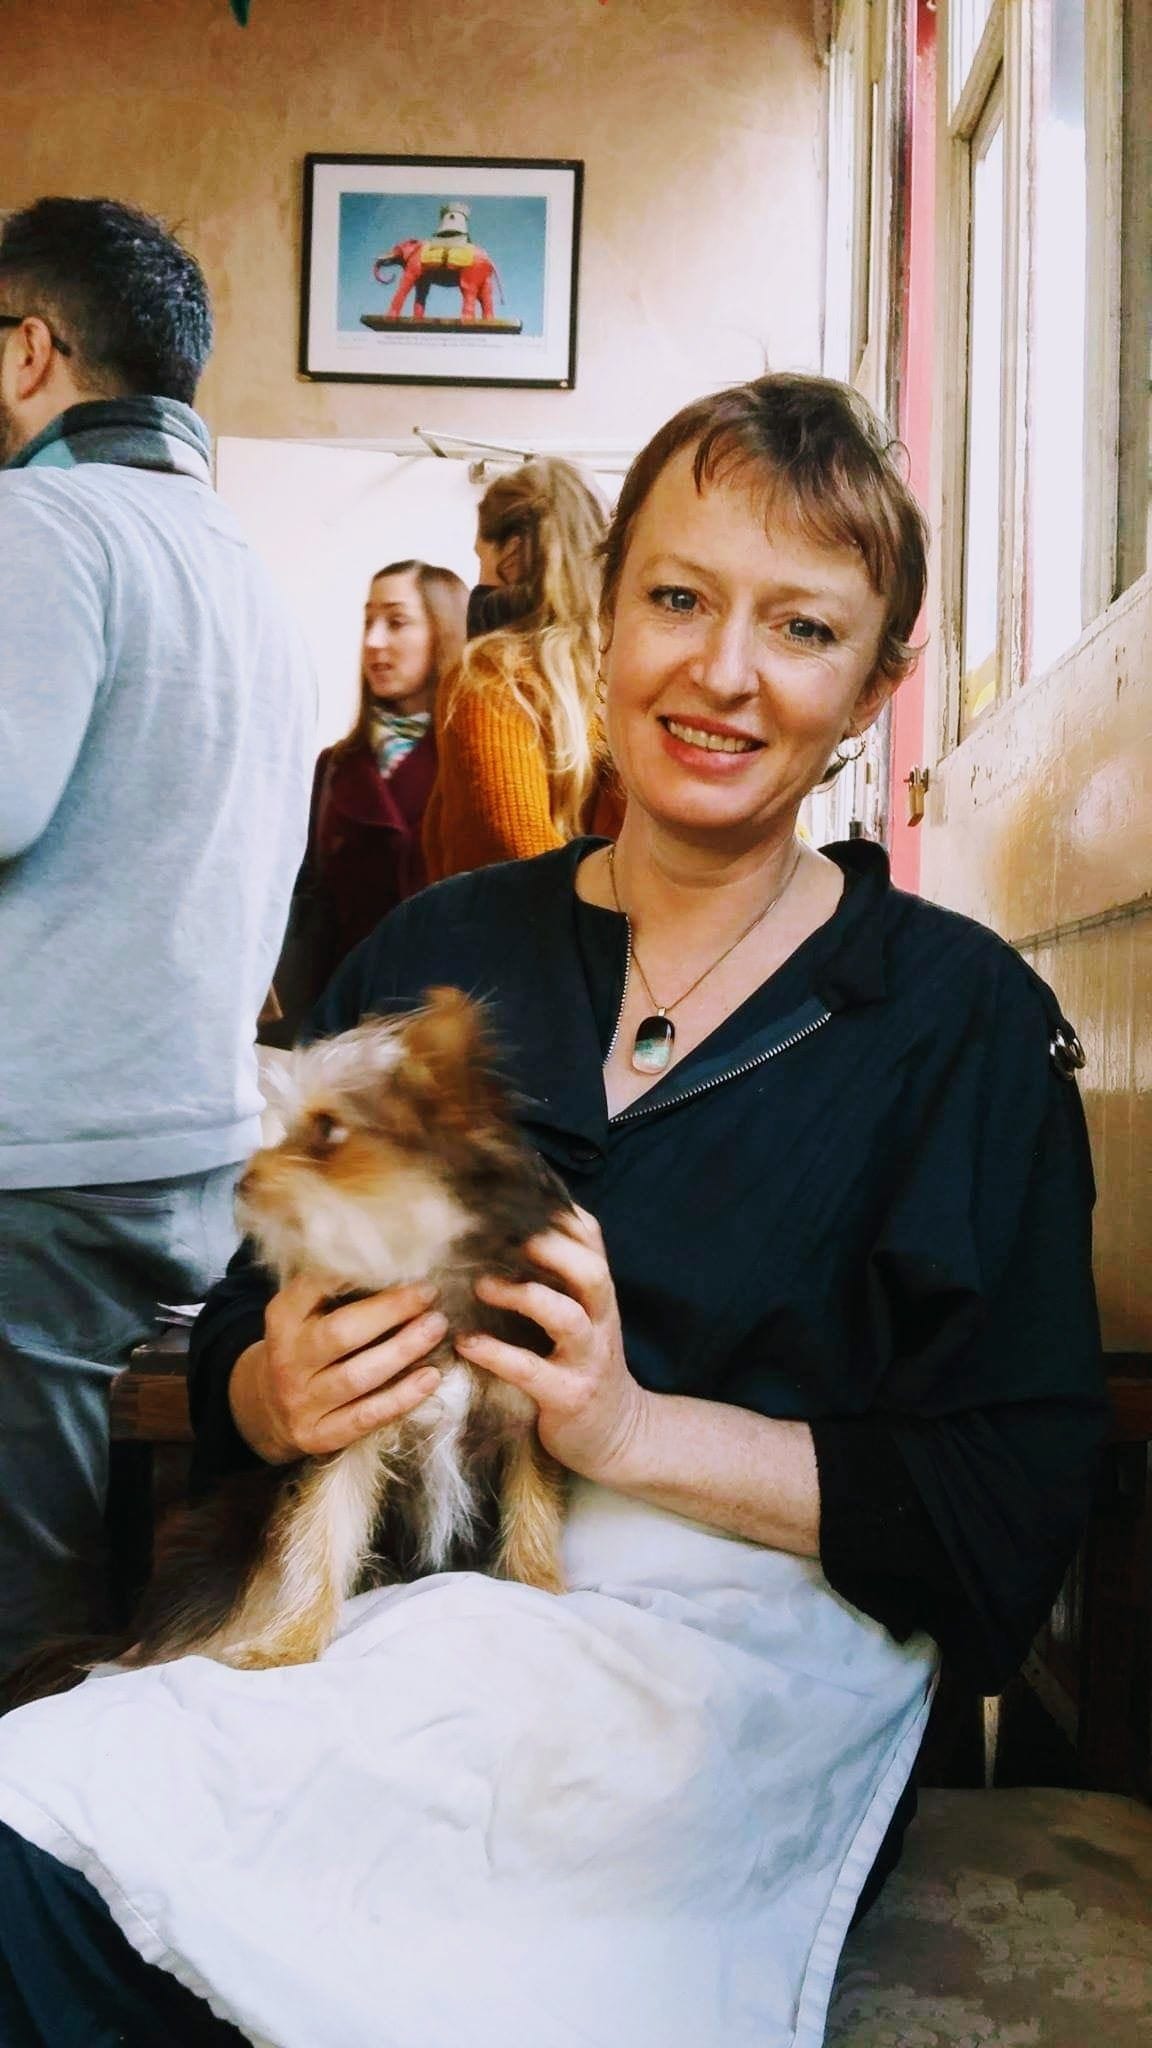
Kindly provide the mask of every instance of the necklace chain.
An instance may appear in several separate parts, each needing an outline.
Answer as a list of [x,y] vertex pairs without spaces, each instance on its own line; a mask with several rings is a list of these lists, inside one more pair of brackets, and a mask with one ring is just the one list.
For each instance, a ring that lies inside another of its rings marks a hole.
[[[796,842],[794,855],[782,884],[735,938],[689,986],[670,1002],[662,1005],[655,996],[642,965],[632,934],[629,918],[629,949],[645,991],[657,1014],[664,1017],[686,1000],[743,942],[782,898],[795,876],[802,852],[801,842]],[[615,872],[615,845],[608,847],[608,870],[613,899],[617,912],[625,916],[618,893]]]

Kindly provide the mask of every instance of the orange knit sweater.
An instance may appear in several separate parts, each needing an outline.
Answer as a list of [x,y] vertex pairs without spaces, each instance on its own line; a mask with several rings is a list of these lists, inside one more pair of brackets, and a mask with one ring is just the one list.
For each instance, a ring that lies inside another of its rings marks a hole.
[[439,693],[435,717],[438,754],[437,778],[423,818],[423,847],[430,882],[500,861],[533,856],[561,845],[562,836],[552,823],[547,765],[543,745],[534,724],[514,698],[509,680],[518,672],[506,665],[506,658],[524,662],[505,639],[499,645],[505,660],[493,648],[470,656],[470,685],[461,697],[450,678]]

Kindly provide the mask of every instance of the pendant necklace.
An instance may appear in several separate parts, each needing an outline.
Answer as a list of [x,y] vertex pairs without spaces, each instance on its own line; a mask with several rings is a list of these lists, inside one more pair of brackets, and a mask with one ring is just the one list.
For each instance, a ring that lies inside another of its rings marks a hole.
[[645,992],[653,1006],[653,1013],[644,1017],[637,1026],[631,1056],[631,1066],[637,1072],[651,1074],[663,1072],[671,1062],[675,1040],[675,1028],[670,1013],[691,995],[743,942],[784,896],[797,871],[802,849],[797,841],[794,857],[782,884],[731,943],[692,983],[670,1002],[661,1005],[653,993],[632,938],[631,924],[621,906],[616,883],[613,845],[608,848],[608,872],[616,911],[627,918],[629,958],[635,965]]

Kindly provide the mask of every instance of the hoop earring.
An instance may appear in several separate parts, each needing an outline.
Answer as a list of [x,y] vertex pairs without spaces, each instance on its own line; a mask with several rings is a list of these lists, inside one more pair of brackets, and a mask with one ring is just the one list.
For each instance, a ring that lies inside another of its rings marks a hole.
[[[838,745],[836,751],[836,758],[841,766],[847,766],[861,758],[866,749],[866,741],[863,735],[848,732]],[[854,746],[848,744],[854,741]]]

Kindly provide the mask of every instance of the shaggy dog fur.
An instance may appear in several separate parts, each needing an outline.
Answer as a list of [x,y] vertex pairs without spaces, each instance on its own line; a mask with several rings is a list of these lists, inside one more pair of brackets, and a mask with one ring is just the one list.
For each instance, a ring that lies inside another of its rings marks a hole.
[[[294,1054],[281,1089],[284,1136],[252,1157],[238,1185],[238,1218],[280,1286],[299,1274],[319,1279],[334,1302],[421,1280],[433,1283],[450,1331],[428,1361],[442,1368],[440,1387],[412,1412],[340,1452],[234,1476],[204,1503],[176,1518],[160,1543],[160,1564],[129,1639],[102,1651],[135,1668],[195,1653],[248,1669],[315,1660],[331,1641],[345,1597],[372,1586],[449,1568],[482,1568],[552,1592],[561,1589],[559,1552],[564,1503],[563,1471],[538,1443],[535,1407],[526,1395],[455,1356],[453,1335],[482,1329],[543,1352],[547,1343],[537,1326],[478,1301],[473,1284],[485,1272],[516,1280],[542,1276],[522,1251],[525,1242],[571,1205],[567,1193],[521,1136],[492,1065],[480,1011],[456,990],[431,991],[427,1008],[393,1019],[375,1019]],[[55,1673],[30,1671],[16,1696],[25,1698],[60,1687],[58,1652]]]

